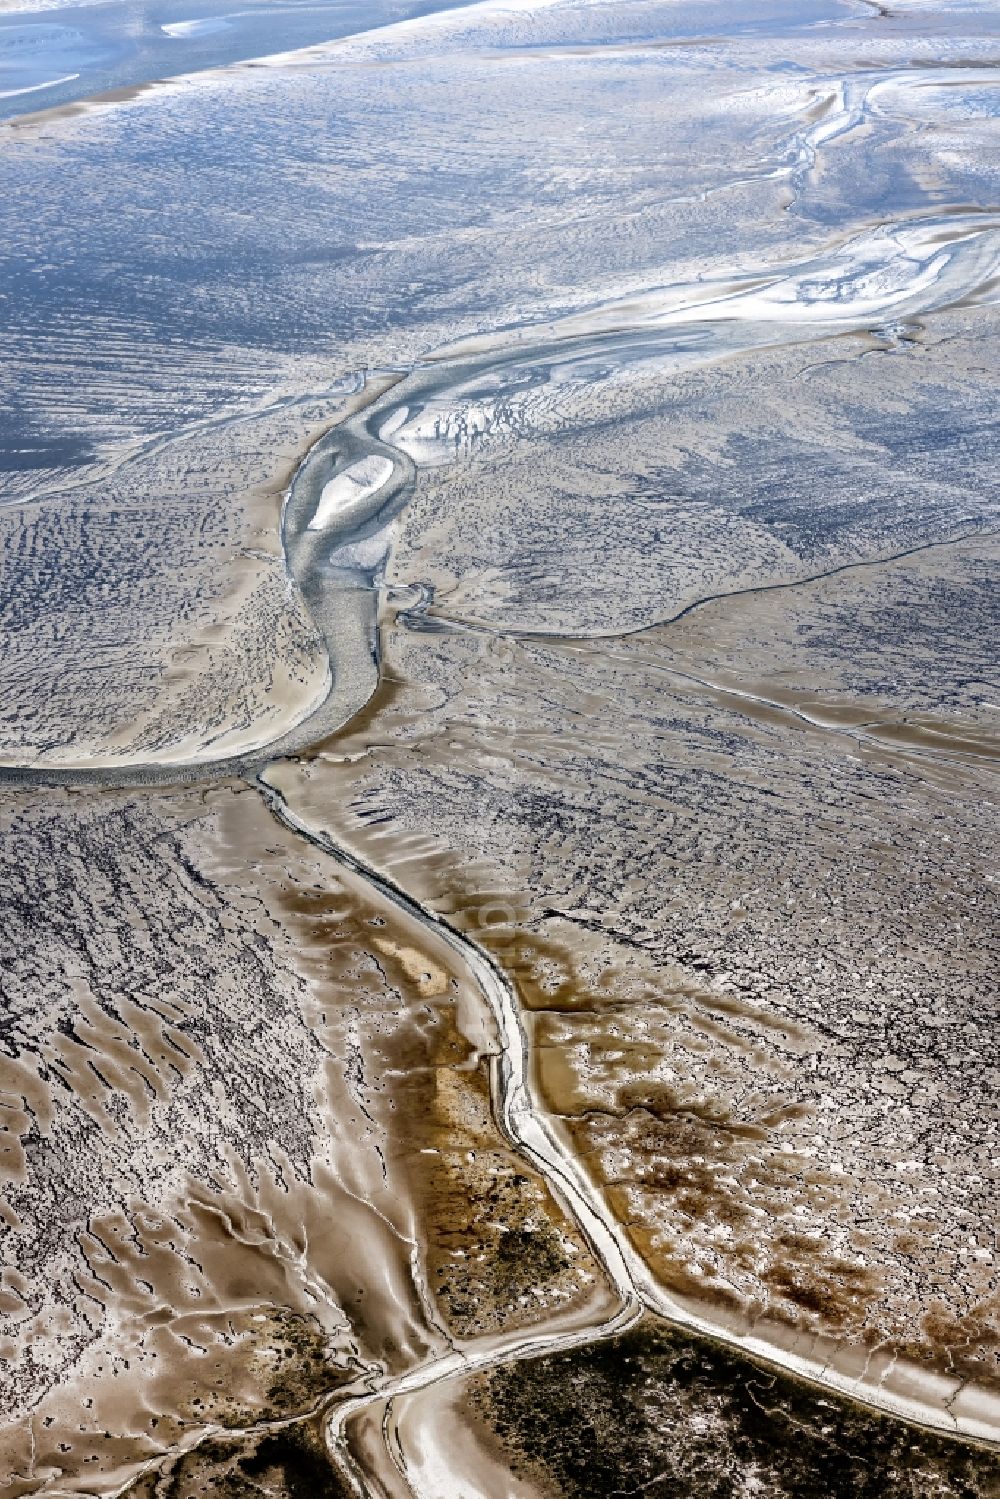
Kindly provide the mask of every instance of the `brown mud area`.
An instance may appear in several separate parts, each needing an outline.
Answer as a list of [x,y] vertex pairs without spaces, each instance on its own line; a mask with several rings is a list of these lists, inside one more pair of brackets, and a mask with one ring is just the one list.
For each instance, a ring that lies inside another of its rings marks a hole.
[[424,933],[375,892],[365,894],[338,881],[328,889],[285,884],[277,899],[311,980],[318,1021],[329,1040],[347,1016],[358,1017],[365,987],[376,976],[396,999],[395,1008],[373,1007],[366,1021],[354,1027],[355,1108],[385,1132],[382,1146],[388,1167],[412,1201],[430,1293],[453,1336],[465,1338],[531,1324],[552,1311],[586,1304],[604,1283],[599,1267],[539,1176],[508,1147],[492,1114],[491,1072],[497,1044],[488,1017],[475,1014],[478,998],[442,943],[429,944]]

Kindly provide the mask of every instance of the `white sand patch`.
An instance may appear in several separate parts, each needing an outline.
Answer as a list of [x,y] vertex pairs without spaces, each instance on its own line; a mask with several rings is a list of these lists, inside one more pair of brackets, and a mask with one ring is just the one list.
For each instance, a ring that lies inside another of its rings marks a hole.
[[210,35],[231,28],[232,22],[223,16],[206,18],[162,24],[160,29],[170,38],[181,39]]
[[338,565],[354,567],[373,572],[385,562],[389,552],[393,535],[393,528],[391,523],[380,528],[370,536],[362,538],[336,550],[335,557]]
[[316,511],[309,525],[310,530],[324,529],[336,517],[368,498],[384,485],[391,476],[394,466],[390,459],[377,455],[370,455],[341,472],[324,486]]
[[404,403],[393,412],[379,430],[379,440],[385,441],[405,424],[409,413],[408,408]]
[[0,99],[33,93],[37,91],[53,87],[59,84],[70,82],[75,80],[79,77],[79,73],[72,73],[66,75],[28,85],[6,90],[0,90]]

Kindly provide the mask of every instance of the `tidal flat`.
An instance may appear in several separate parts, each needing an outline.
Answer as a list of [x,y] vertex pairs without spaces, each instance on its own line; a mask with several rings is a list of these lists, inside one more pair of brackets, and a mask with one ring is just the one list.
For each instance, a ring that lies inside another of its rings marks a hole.
[[0,1497],[520,1499],[1000,1497],[996,816],[1000,266],[1000,9],[990,0],[488,0],[467,6],[163,6],[104,1],[0,16],[0,1115]]

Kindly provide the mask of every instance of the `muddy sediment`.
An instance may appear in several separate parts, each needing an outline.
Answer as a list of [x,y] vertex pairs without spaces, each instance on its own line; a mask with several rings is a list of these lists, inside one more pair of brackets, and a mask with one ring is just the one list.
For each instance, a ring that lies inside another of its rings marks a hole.
[[983,645],[995,634],[995,413],[984,371],[997,361],[998,224],[985,151],[991,61],[979,11],[863,18],[811,0],[791,19],[720,9],[711,39],[681,5],[476,7],[278,61],[45,113],[4,135],[15,291],[0,307],[11,386],[2,534],[8,598],[0,781],[2,1190],[0,1494],[191,1499],[196,1495],[564,1496],[901,1493],[994,1499],[1000,1390],[993,1062],[995,694]]

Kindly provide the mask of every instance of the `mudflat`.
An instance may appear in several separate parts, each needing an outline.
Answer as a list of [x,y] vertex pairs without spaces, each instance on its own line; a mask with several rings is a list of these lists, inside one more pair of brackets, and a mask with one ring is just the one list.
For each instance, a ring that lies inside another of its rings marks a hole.
[[120,0],[0,24],[0,60],[23,84],[0,131],[0,561],[3,649],[0,653],[0,1178],[0,1495],[590,1499],[615,1492],[707,1496],[915,1495],[989,1499],[1000,1491],[1000,1285],[997,1278],[996,620],[1000,211],[996,142],[1000,12],[987,3],[574,0],[417,10],[173,10],[153,20]]

